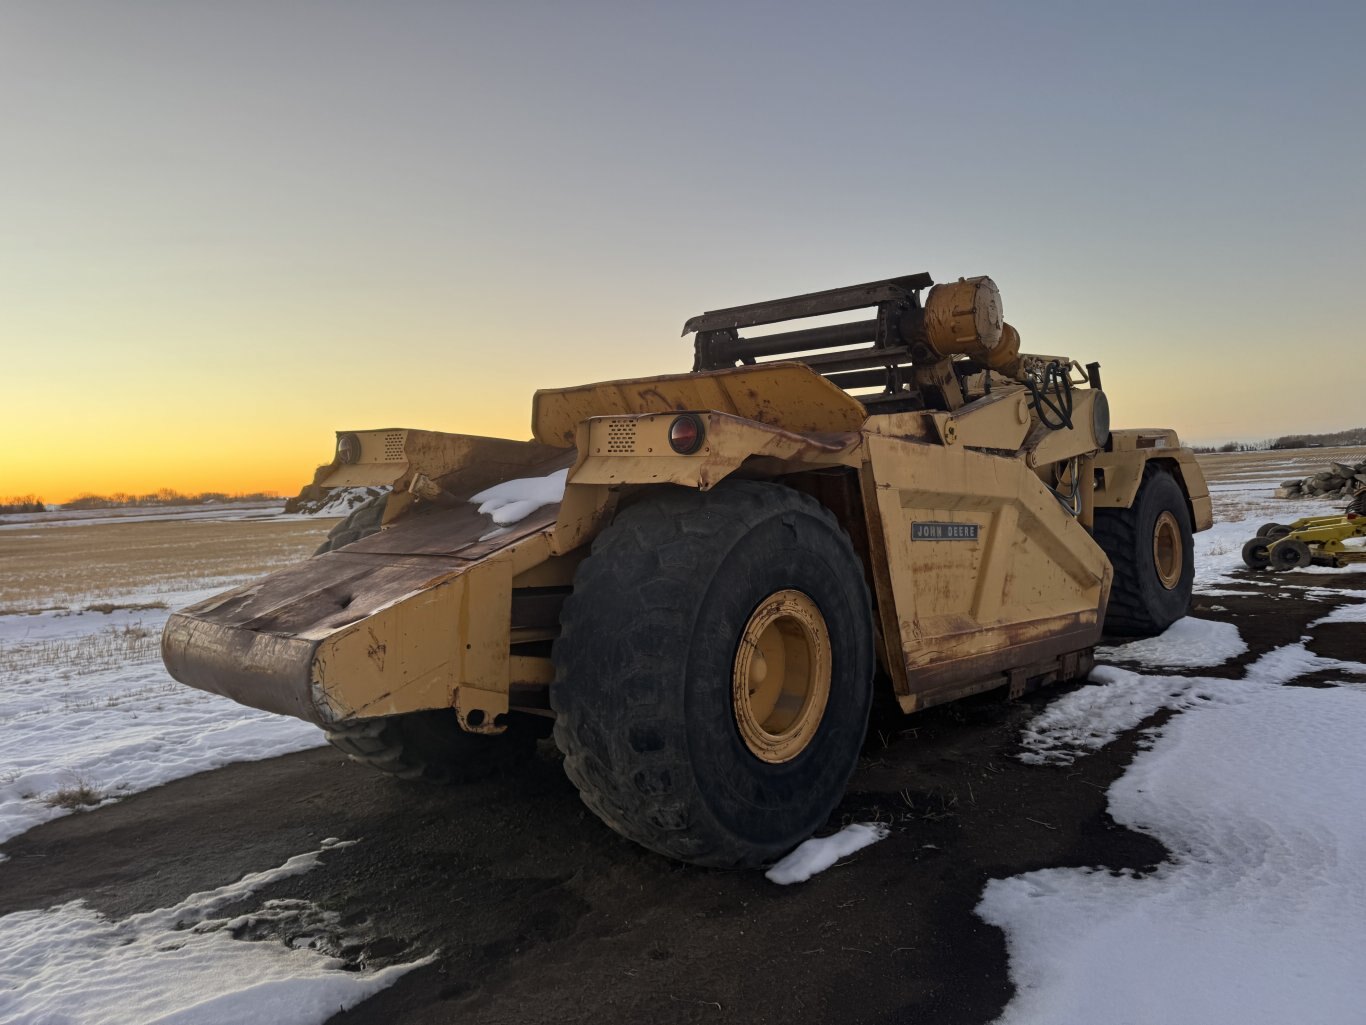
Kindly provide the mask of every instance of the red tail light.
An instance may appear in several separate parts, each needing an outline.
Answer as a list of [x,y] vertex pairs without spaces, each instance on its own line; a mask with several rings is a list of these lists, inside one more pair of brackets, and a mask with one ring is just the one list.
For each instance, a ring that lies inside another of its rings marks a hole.
[[675,419],[669,428],[669,442],[674,451],[684,455],[693,454],[703,445],[704,431],[701,419],[692,414],[683,414]]

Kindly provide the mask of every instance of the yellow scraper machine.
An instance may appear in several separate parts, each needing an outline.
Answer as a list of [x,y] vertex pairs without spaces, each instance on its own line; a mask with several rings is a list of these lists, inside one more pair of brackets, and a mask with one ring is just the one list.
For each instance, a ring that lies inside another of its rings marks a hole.
[[[532,402],[533,442],[405,429],[345,431],[311,487],[388,486],[388,494],[340,522],[316,557],[173,614],[163,636],[163,658],[176,679],[253,706],[314,721],[350,757],[401,778],[464,781],[525,757],[550,733],[585,804],[613,830],[663,855],[706,866],[758,865],[782,854],[823,825],[840,799],[864,741],[874,687],[889,687],[905,713],[995,688],[1009,695],[1088,672],[1100,633],[1157,633],[1187,612],[1193,574],[1191,534],[1212,524],[1208,488],[1192,455],[1169,429],[1112,430],[1098,364],[1024,353],[989,277],[937,284],[919,274],[702,314],[684,325],[696,337],[693,372],[538,391]],[[819,316],[819,326],[773,326]]]

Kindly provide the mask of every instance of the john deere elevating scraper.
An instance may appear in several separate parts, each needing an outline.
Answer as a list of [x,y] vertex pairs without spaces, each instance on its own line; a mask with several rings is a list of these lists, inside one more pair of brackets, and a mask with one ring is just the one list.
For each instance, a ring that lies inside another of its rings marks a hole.
[[[1171,429],[1112,430],[1097,364],[1020,352],[1020,335],[1002,320],[998,288],[985,276],[936,285],[920,274],[702,314],[684,326],[695,335],[693,372],[536,392],[529,442],[406,429],[344,431],[315,486],[389,485],[387,500],[357,511],[316,557],[176,613],[165,628],[163,658],[176,679],[256,707],[312,720],[350,756],[401,777],[464,780],[524,756],[550,731],[587,806],[618,833],[670,857],[709,866],[757,865],[783,853],[825,823],[856,764],[875,687],[889,687],[906,713],[988,689],[1015,696],[1038,685],[1087,673],[1100,634],[1159,632],[1187,611],[1193,575],[1191,534],[1212,523],[1204,476]],[[493,518],[468,500],[499,484],[522,504]],[[763,332],[755,328],[833,314],[846,322]]]

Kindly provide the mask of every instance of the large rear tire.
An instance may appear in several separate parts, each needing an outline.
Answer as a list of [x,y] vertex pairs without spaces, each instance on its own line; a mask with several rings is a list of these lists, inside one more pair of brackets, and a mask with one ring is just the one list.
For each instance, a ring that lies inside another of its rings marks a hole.
[[1114,576],[1104,628],[1108,634],[1140,636],[1160,633],[1188,612],[1194,577],[1193,543],[1190,517],[1183,490],[1169,472],[1150,461],[1133,505],[1127,509],[1096,509],[1094,536],[1112,563]]
[[557,715],[554,733],[569,776],[589,808],[616,832],[659,854],[714,868],[756,865],[783,854],[822,825],[839,801],[857,761],[867,727],[874,669],[870,600],[860,560],[831,513],[812,499],[778,484],[732,480],[707,493],[676,489],[656,493],[625,509],[599,537],[576,576],[553,651],[557,672],[550,699]]
[[461,728],[453,710],[431,710],[364,720],[335,726],[325,732],[327,741],[358,763],[400,779],[442,784],[466,782],[492,775],[529,759],[536,748],[536,730],[529,724],[514,720],[504,733],[495,735],[471,734]]

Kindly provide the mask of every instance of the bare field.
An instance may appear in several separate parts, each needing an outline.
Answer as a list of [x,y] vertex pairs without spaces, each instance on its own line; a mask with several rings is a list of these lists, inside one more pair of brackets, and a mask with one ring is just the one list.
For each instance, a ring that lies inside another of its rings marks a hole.
[[177,588],[189,580],[202,588],[215,581],[263,573],[310,555],[336,520],[271,518],[214,520],[192,519],[82,525],[56,525],[0,531],[0,611],[14,612],[59,607],[83,608],[92,601],[110,605],[109,599]]
[[[1205,474],[1215,501],[1214,512],[1216,522],[1231,514],[1249,520],[1288,523],[1302,516],[1325,514],[1322,499],[1278,499],[1273,496],[1274,489],[1283,481],[1307,476],[1326,469],[1333,461],[1355,463],[1366,457],[1366,450],[1358,446],[1298,450],[1200,454],[1197,459]],[[1316,506],[1319,511],[1310,511],[1306,506]],[[1213,550],[1210,554],[1224,554],[1222,550]]]
[[[1320,729],[1365,721],[1350,702],[1366,683],[1366,572],[1320,568],[1289,574],[1251,573],[1237,554],[1257,523],[1325,511],[1330,504],[1272,499],[1275,485],[1357,453],[1344,449],[1204,455],[1217,524],[1196,537],[1196,590],[1187,637],[1168,640],[1156,656],[1110,647],[1099,676],[1005,702],[1000,691],[903,717],[892,706],[876,711],[857,773],[824,832],[855,822],[886,824],[890,835],[800,887],[778,889],[757,872],[714,872],[671,863],[616,836],[584,808],[549,740],[521,767],[452,789],[386,779],[323,745],[317,728],[170,682],[157,656],[157,636],[169,610],[308,555],[334,521],[259,516],[0,529],[0,607],[60,610],[0,617],[0,932],[11,963],[35,964],[54,922],[77,931],[80,952],[26,981],[38,999],[109,1002],[105,968],[140,972],[147,992],[182,993],[186,966],[218,970],[248,945],[267,967],[310,949],[345,962],[351,979],[399,970],[397,983],[328,1020],[330,1025],[597,1021],[601,1025],[789,1022],[985,1024],[1082,976],[1113,993],[1136,962],[1140,1008],[1153,1001],[1152,972],[1231,1008],[1256,974],[1226,952],[1268,960],[1299,1004],[1269,1017],[1230,1011],[1221,1021],[1355,1020],[1314,1011],[1356,977],[1333,958],[1362,946],[1350,903],[1359,874],[1334,845],[1362,788],[1349,759],[1309,755],[1362,749],[1355,735],[1334,745]],[[1145,799],[1155,822],[1223,822],[1205,858],[1116,813],[1115,793],[1148,793],[1153,778],[1186,786]],[[1050,713],[1077,736],[1101,737],[1093,724],[1116,723],[1111,739],[1082,743],[1071,762],[1028,762],[1023,745]],[[272,878],[192,929],[151,927],[246,878]],[[1300,709],[1304,717],[1265,732],[1231,732],[1253,702]],[[1223,788],[1205,795],[1187,760],[1162,778],[1151,765],[1193,753]],[[306,851],[318,852],[312,870],[271,876]],[[1238,642],[1212,658],[1188,660],[1218,637]],[[215,936],[223,943],[190,956],[185,940]],[[1033,1018],[1013,1021],[1094,1020],[1064,1013]],[[1304,808],[1326,807],[1323,819],[1300,819]],[[1182,728],[1205,731],[1182,748]],[[1149,771],[1138,791],[1130,772]]]
[[[235,519],[167,519],[151,521],[35,526],[0,531],[0,611],[23,611],[56,607],[86,607],[93,602],[157,591],[188,579],[205,583],[263,573],[307,556],[315,549],[335,520],[263,517]],[[1265,503],[1258,502],[1256,513],[1270,519],[1294,513],[1296,502],[1272,499],[1271,490],[1279,480],[1305,476],[1327,467],[1331,461],[1354,461],[1366,457],[1362,448],[1325,448],[1288,451],[1203,454],[1198,459],[1215,491],[1244,491],[1244,507],[1254,492],[1265,492]]]
[[1198,460],[1210,482],[1223,484],[1260,481],[1274,478],[1277,485],[1282,480],[1300,478],[1328,468],[1332,461],[1354,463],[1366,458],[1366,448],[1355,446],[1295,450],[1200,454]]
[[[0,612],[71,606],[159,590],[179,581],[213,581],[263,573],[309,555],[318,545],[335,520],[265,517],[236,519],[168,519],[146,522],[46,525],[0,531],[0,563],[6,570],[0,578]],[[1296,502],[1272,499],[1271,490],[1279,480],[1305,476],[1327,467],[1331,461],[1355,461],[1366,457],[1362,448],[1325,448],[1288,451],[1204,454],[1198,458],[1212,486],[1221,491],[1265,492],[1265,505],[1258,504],[1257,512],[1270,518],[1294,512]]]

